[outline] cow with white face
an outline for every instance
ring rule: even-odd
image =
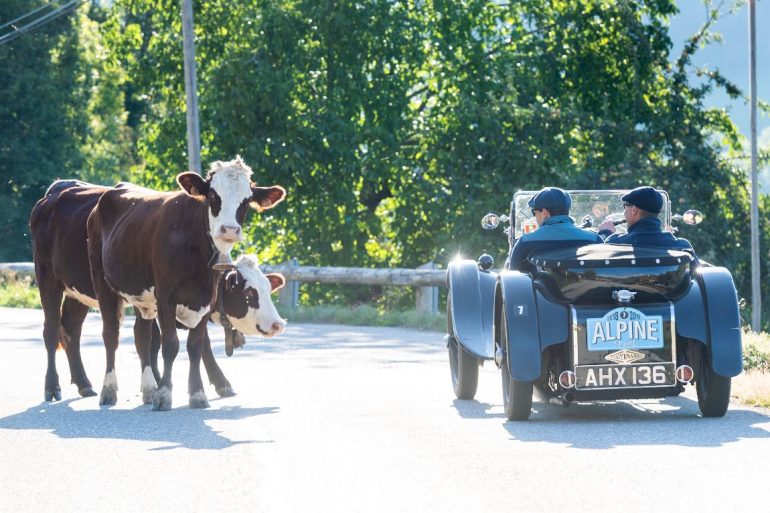
[[[285,198],[285,191],[282,187],[276,186],[266,188],[253,186],[251,179],[252,169],[244,163],[239,155],[234,160],[227,162],[217,161],[212,163],[205,181],[196,173],[189,172],[178,175],[177,180],[181,187],[194,196],[206,197],[209,232],[215,247],[227,260],[234,244],[243,240],[242,224],[250,207],[260,212],[265,209],[273,207]]]
[[[278,313],[271,299],[271,294],[285,285],[285,278],[280,274],[265,274],[258,268],[259,262],[253,255],[243,255],[238,259],[235,269],[229,272],[224,278],[223,308],[232,326],[240,332],[246,335],[260,335],[266,337],[272,337],[279,334],[284,330],[285,322]],[[212,321],[220,323],[220,312],[214,311],[212,315]]]
[[[115,404],[117,398],[114,365],[121,311],[125,301],[136,306],[139,313],[134,330],[136,340],[149,340],[153,320],[156,316],[160,328],[164,370],[152,401],[155,410],[171,409],[171,371],[180,346],[176,332],[177,319],[191,329],[188,338],[190,361],[189,393],[191,407],[206,407],[200,371],[201,349],[206,336],[206,320],[212,309],[220,276],[212,267],[221,253],[228,260],[233,245],[243,238],[242,224],[250,207],[258,211],[274,207],[285,198],[285,190],[280,186],[256,187],[250,180],[251,170],[239,157],[229,162],[214,162],[205,180],[194,172],[182,173],[176,178],[184,191],[162,193],[120,184],[104,192],[88,218],[88,249],[91,274],[103,321],[103,337],[107,353],[107,372],[100,400],[101,404]],[[270,334],[280,330],[272,325],[259,327]]]

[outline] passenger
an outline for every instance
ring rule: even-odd
[[[515,243],[506,262],[506,269],[517,270],[524,272],[530,272],[535,269],[525,260],[533,253],[552,249],[575,247],[602,242],[602,238],[594,232],[584,230],[576,226],[574,221],[569,215],[571,204],[571,198],[569,194],[560,188],[552,187],[545,187],[529,200],[528,204],[537,223],[539,228],[533,232],[522,235]]]
[[[622,235],[614,233],[616,228],[611,220],[606,220],[599,225],[599,235],[603,237],[607,243],[620,244],[629,244],[634,246],[657,247],[687,251],[695,256],[694,250],[690,242],[685,239],[675,237],[672,233],[662,230],[660,220],[657,216],[663,207],[663,196],[654,187],[645,186],[634,189],[621,197],[624,208],[624,215],[627,223],[628,233]]]

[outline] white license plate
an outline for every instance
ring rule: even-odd
[[[663,318],[659,315],[646,315],[637,309],[626,307],[622,307],[611,310],[601,318],[590,318],[586,320],[587,350],[592,351],[613,351],[623,349],[658,349],[663,347],[664,343]]]
[[[675,382],[675,370],[674,363],[651,363],[620,365],[596,365],[576,366],[575,371],[577,380],[576,389],[625,388],[632,387],[646,387],[673,386]]]

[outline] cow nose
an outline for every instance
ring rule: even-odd
[[[241,226],[228,226],[222,225],[220,228],[220,235],[223,239],[230,240],[236,240],[240,237],[241,231]]]
[[[271,329],[274,334],[280,334],[284,329],[284,324],[281,322],[275,322],[271,325]]]

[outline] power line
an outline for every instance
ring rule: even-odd
[[[37,13],[48,8],[53,6],[53,4],[49,3],[41,6],[37,8],[32,11],[10,21],[0,26],[0,30],[5,28],[16,23]]]
[[[62,5],[53,11],[37,18],[30,22],[1,37],[0,38],[0,45],[7,43],[28,32],[33,29],[40,27],[54,20],[75,10],[88,0],[72,0],[67,3]],[[23,19],[30,16],[32,12],[19,18]]]

